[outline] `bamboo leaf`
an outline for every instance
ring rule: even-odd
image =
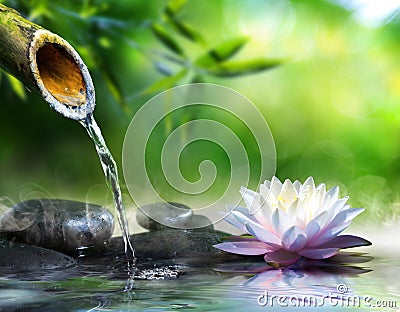
[[[186,38],[194,42],[199,43],[204,45],[205,41],[202,35],[198,32],[191,26],[190,25],[178,20],[174,18],[171,18],[170,21],[178,33],[185,37]]]
[[[173,52],[179,55],[183,55],[184,54],[182,49],[172,36],[170,36],[165,28],[160,24],[156,23],[157,24],[152,24],[151,29],[155,36],[168,48]]]
[[[163,78],[157,81],[143,91],[142,91],[140,95],[147,95],[155,93],[172,87],[179,81],[187,74],[188,70],[186,68],[181,70],[174,74],[174,75]]]
[[[164,10],[165,14],[170,17],[174,17],[176,13],[180,11],[182,7],[186,4],[187,0],[170,0]]]
[[[248,41],[247,37],[240,36],[223,42],[210,50],[205,54],[196,60],[195,65],[205,68],[215,65],[216,63],[220,63],[225,61],[229,59],[235,55],[239,51],[241,50]]]
[[[26,90],[23,83],[21,82],[13,76],[7,73],[5,73],[5,75],[9,82],[12,89],[17,96],[22,100],[26,100],[27,96],[26,95]]]
[[[283,61],[280,59],[276,59],[258,58],[260,59],[255,59],[239,61],[228,61],[220,64],[215,68],[208,72],[216,76],[229,77],[240,76],[268,70],[280,65]]]
[[[227,60],[233,56],[248,42],[248,38],[246,37],[238,37],[226,41],[221,44],[220,44],[209,52],[210,54],[216,61],[221,62]]]

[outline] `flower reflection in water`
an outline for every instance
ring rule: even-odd
[[[225,273],[233,276],[242,275],[248,276],[249,274],[254,275],[243,282],[244,286],[258,289],[268,289],[272,293],[282,295],[299,294],[321,296],[325,296],[331,293],[337,293],[337,289],[338,285],[347,285],[346,277],[352,277],[372,271],[371,269],[361,265],[369,261],[373,258],[361,253],[339,252],[337,255],[327,260],[317,260],[303,259],[291,266],[276,268],[269,265],[262,261],[253,261],[247,257],[246,259],[224,263],[215,268],[216,271]]]

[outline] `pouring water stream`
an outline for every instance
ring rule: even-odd
[[[133,274],[134,272],[136,262],[135,251],[133,246],[130,241],[129,230],[122,199],[121,191],[118,180],[118,173],[116,164],[107,146],[100,130],[92,114],[88,114],[85,119],[79,121],[87,131],[95,146],[108,185],[112,192],[118,220],[122,233],[124,244],[125,252],[128,262],[128,272]]]

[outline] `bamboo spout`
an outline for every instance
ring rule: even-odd
[[[29,88],[40,93],[44,100],[49,104],[51,108],[65,117],[77,120],[83,119],[89,114],[93,113],[95,105],[95,93],[91,77],[87,68],[79,55],[69,43],[59,36],[23,18],[17,11],[0,4],[0,66],[20,80]]]

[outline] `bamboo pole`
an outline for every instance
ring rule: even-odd
[[[81,120],[94,111],[95,104],[95,96],[94,87],[88,69],[79,55],[69,43],[59,36],[22,17],[17,11],[0,4],[0,66],[25,84],[28,88],[39,92],[43,98],[55,111],[68,118]]]

